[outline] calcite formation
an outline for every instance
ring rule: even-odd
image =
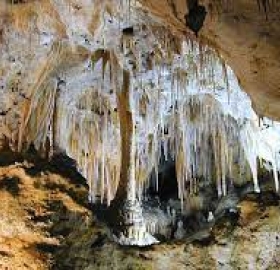
[[[170,15],[164,22],[158,15],[152,1],[121,0],[109,1],[91,1],[45,0],[20,3],[1,2],[0,7],[2,24],[1,33],[1,56],[0,71],[1,95],[0,132],[1,146],[16,151],[25,151],[32,146],[40,153],[49,158],[61,151],[76,161],[77,168],[88,181],[90,202],[110,205],[119,204],[121,231],[113,237],[122,244],[145,245],[159,242],[153,235],[157,234],[168,235],[168,227],[177,227],[177,238],[183,238],[183,224],[171,210],[164,211],[158,207],[158,211],[145,209],[146,190],[152,186],[157,190],[159,183],[159,169],[169,160],[175,161],[179,197],[182,215],[195,200],[201,186],[212,183],[216,185],[218,196],[226,195],[230,185],[252,178],[256,192],[260,192],[258,180],[258,162],[274,172],[275,191],[279,190],[278,171],[280,167],[280,125],[265,118],[259,118],[252,108],[251,100],[242,90],[234,73],[219,53],[208,45],[200,43],[179,19]],[[147,12],[147,7],[153,11]]]

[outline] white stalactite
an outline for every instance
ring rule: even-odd
[[[188,196],[197,192],[201,181],[216,182],[218,196],[227,195],[229,185],[238,175],[233,173],[236,163],[240,164],[239,177],[242,178],[242,172],[250,168],[256,192],[260,191],[258,180],[258,158],[264,159],[270,162],[274,174],[276,191],[279,189],[278,171],[280,166],[279,157],[279,145],[272,144],[266,145],[266,136],[258,125],[257,117],[252,109],[249,97],[241,91],[236,78],[232,71],[210,47],[200,45],[192,40],[183,40],[174,36],[150,17],[144,17],[134,1],[119,1],[113,13],[105,0],[103,4],[95,5],[95,11],[103,12],[94,30],[94,35],[86,47],[94,53],[105,54],[101,57],[92,60],[90,69],[84,64],[73,71],[70,69],[60,74],[67,81],[67,85],[56,95],[54,75],[56,70],[52,68],[62,52],[60,43],[55,43],[45,65],[32,90],[30,108],[19,133],[21,134],[28,124],[28,133],[25,139],[39,149],[49,136],[52,145],[62,150],[76,161],[80,172],[88,179],[91,201],[100,200],[109,205],[116,193],[120,181],[121,153],[120,118],[117,109],[117,91],[121,90],[122,80],[117,65],[131,73],[131,112],[133,116],[134,132],[131,151],[132,159],[136,163],[131,168],[130,194],[133,199],[137,197],[141,199],[145,190],[149,185],[150,175],[154,172],[156,176],[151,184],[158,188],[158,173],[161,163],[171,158],[175,159],[178,185],[178,193],[183,206]],[[51,0],[52,5],[56,7],[63,23],[68,27],[66,31],[73,47],[82,43],[72,31],[84,31],[82,21],[69,19],[67,15],[73,8],[65,9],[63,1]],[[125,33],[121,29],[133,26],[133,33]],[[20,151],[25,136],[19,136],[19,149]],[[109,63],[113,52],[117,56],[115,62]],[[56,103],[56,114],[54,115],[54,103]]]

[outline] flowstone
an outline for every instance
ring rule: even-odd
[[[141,205],[139,201],[135,200],[136,201],[126,201],[122,209],[120,214],[123,218],[123,223],[120,225],[122,229],[119,233],[119,236],[113,235],[115,241],[122,245],[143,246],[147,246],[158,243],[160,242],[148,232],[146,222],[143,215],[143,210]]]

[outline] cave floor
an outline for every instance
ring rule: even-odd
[[[74,170],[73,166],[62,163],[58,160],[48,163],[34,156],[25,157],[2,154],[0,158],[0,196],[1,200],[0,215],[0,269],[12,270],[43,269],[99,270],[103,269],[122,270],[142,270],[202,269],[280,269],[280,215],[279,202],[264,203],[248,197],[238,204],[241,213],[235,227],[227,220],[215,225],[210,231],[201,232],[181,242],[171,242],[144,248],[120,247],[109,239],[107,227],[99,223],[93,215],[87,202],[87,187],[84,179]]]

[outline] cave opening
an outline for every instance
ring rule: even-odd
[[[159,167],[158,175],[156,177],[156,172],[153,170],[152,174],[151,174],[149,182],[150,184],[149,186],[145,192],[144,196],[155,198],[156,196],[162,202],[168,202],[169,199],[174,199],[178,200],[178,187],[176,171],[176,165],[175,161],[171,158],[170,159],[162,161]]]

